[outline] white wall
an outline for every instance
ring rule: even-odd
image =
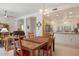
[[[28,23],[28,21],[25,20],[28,20],[29,17],[36,17],[36,25],[40,21],[41,24],[42,24],[42,14],[39,13],[34,13],[34,14],[26,15],[26,16],[20,17],[16,19],[16,24],[18,22],[19,19],[24,19],[24,30],[26,34],[27,35],[28,32],[31,31],[27,29],[27,24],[26,23]],[[38,29],[38,27],[36,27],[36,36],[42,36],[42,25],[41,25],[41,27]],[[18,28],[18,27],[15,27]],[[17,26],[17,25],[16,26]]]
[[[42,24],[42,15],[40,13],[37,13],[33,14],[26,16],[26,20],[28,20],[29,17],[36,17],[36,24],[39,22]],[[38,27],[36,25],[36,36],[42,36],[42,25],[41,26],[38,30]],[[27,31],[25,32],[27,32],[30,30]],[[27,28],[25,29],[27,30]]]
[[[27,30],[25,31],[30,32],[34,32],[35,36],[36,34],[36,22],[37,18],[33,16],[34,17],[28,17],[26,21],[26,28]],[[29,27],[29,28],[28,29],[28,27]]]

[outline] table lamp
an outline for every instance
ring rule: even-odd
[[[5,36],[9,31],[8,32],[7,28],[3,28],[2,27],[1,32],[3,34],[4,38]]]
[[[7,28],[2,28],[1,32],[8,32]]]

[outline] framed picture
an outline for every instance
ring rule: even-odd
[[[29,29],[29,26],[27,26],[27,29]]]
[[[38,30],[41,26],[41,22],[38,22],[37,24]]]

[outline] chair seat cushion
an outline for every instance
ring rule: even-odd
[[[20,50],[16,52],[16,56],[30,56],[31,55],[29,51],[23,49],[22,51],[22,55],[21,52],[21,50]]]

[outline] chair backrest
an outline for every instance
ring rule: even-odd
[[[4,37],[6,37],[10,35],[10,33],[9,32],[5,32],[4,34],[3,32]]]
[[[53,41],[54,37],[54,33],[52,34],[49,32],[47,32],[46,31],[45,36],[49,38],[48,42],[47,49],[51,47],[49,46],[52,46]]]
[[[45,32],[44,35],[44,37],[53,38],[54,37],[54,33],[52,34],[49,32]]]
[[[22,54],[22,48],[21,39],[20,38],[16,41],[14,38],[14,54],[16,57],[16,52],[18,52],[20,54]],[[21,52],[19,52],[19,51],[20,51]]]
[[[29,32],[28,35],[29,39],[33,39],[35,36],[33,32]]]
[[[10,33],[8,32],[4,32],[6,33],[2,33],[2,37],[4,41],[6,37],[10,36]]]
[[[49,37],[50,36],[50,32],[45,32],[44,35],[44,37]]]
[[[13,36],[18,36],[23,39],[25,35],[25,32],[23,31],[14,31],[13,34]]]
[[[25,32],[23,31],[15,31],[14,30],[13,35],[17,35],[24,36],[25,34]]]

